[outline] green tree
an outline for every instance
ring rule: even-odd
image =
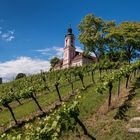
[[[137,59],[140,53],[140,23],[136,22],[123,22],[117,26],[115,26],[109,29],[108,30],[109,33],[107,34],[106,38],[108,41],[108,45],[109,43],[110,48],[115,49],[120,52],[120,58],[121,58],[125,61],[131,62],[131,60],[136,59]]]
[[[51,66],[52,68],[57,64],[61,61],[60,60],[58,57],[53,57],[50,61]]]
[[[102,18],[98,17],[96,17],[92,14],[88,14],[80,23],[78,26],[80,32],[79,39],[82,44],[84,44],[85,50],[91,52],[93,52],[96,56],[98,62],[103,56],[104,56],[106,48],[106,43],[107,45],[105,37],[107,33],[106,31],[108,31],[105,29],[111,28],[109,27],[115,26],[115,22],[113,21],[107,22],[109,21],[104,21]]]
[[[18,73],[15,79],[19,79],[27,76],[25,75],[27,74],[22,73]]]

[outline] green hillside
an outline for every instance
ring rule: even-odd
[[[140,115],[136,110],[136,103],[139,97],[139,71],[140,63],[137,62],[130,65],[118,65],[118,63],[104,63],[104,65],[98,64],[87,65],[82,67],[77,67],[58,71],[46,72],[42,72],[41,74],[35,75],[4,84],[0,86],[1,91],[0,96],[1,109],[0,116],[0,125],[1,139],[3,140],[19,139],[23,140],[30,139],[95,139],[100,140],[114,139],[116,140],[123,139],[132,139],[139,140],[139,133],[132,133],[128,132],[130,120],[132,118]],[[10,107],[14,115],[12,118],[12,114],[8,108]],[[131,127],[135,127],[134,123]]]

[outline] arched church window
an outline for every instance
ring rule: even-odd
[[[67,45],[67,38],[66,40],[66,47]]]

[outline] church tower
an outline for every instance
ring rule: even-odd
[[[63,66],[63,68],[67,68],[70,67],[71,61],[75,56],[75,49],[76,51],[75,46],[75,37],[73,33],[72,34],[72,29],[70,26],[67,31],[67,35],[65,36],[64,51]]]

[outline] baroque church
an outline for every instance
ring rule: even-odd
[[[81,66],[91,63],[95,63],[96,59],[96,57],[90,56],[85,56],[84,53],[83,53],[76,51],[75,44],[75,37],[73,33],[72,32],[72,28],[68,28],[67,33],[66,37],[65,35],[64,51],[64,55],[60,62],[54,66],[54,68],[55,70],[60,69],[67,68],[75,66]]]

